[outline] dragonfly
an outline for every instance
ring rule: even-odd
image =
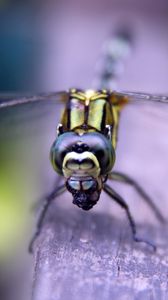
[[[102,190],[109,195],[114,201],[124,209],[128,218],[132,232],[133,240],[137,242],[143,242],[149,245],[156,251],[156,246],[149,241],[138,237],[137,232],[136,223],[124,198],[107,183],[115,181],[126,183],[134,187],[136,191],[140,195],[153,211],[159,221],[164,222],[164,218],[149,196],[137,182],[132,178],[124,173],[112,171],[115,164],[118,135],[118,128],[120,121],[120,116],[125,107],[131,103],[145,102],[148,103],[159,103],[162,105],[168,102],[168,95],[156,95],[138,92],[118,91],[104,88],[95,90],[91,89],[85,90],[72,88],[67,91],[63,91],[59,92],[29,97],[21,97],[1,96],[0,101],[0,113],[7,113],[13,109],[19,107],[26,108],[30,104],[32,109],[37,103],[42,106],[47,103],[56,106],[62,103],[64,107],[60,121],[57,125],[57,133],[56,138],[51,147],[50,152],[50,157],[51,165],[58,175],[64,179],[64,183],[55,187],[46,197],[37,224],[36,231],[30,244],[29,251],[32,252],[34,243],[37,238],[40,234],[46,214],[54,199],[66,191],[71,192],[73,203],[83,210],[90,210],[99,201]],[[105,77],[110,77],[107,73]]]
[[[128,184],[134,187],[135,189],[153,210],[157,218],[164,223],[164,219],[158,208],[155,206],[152,200],[136,181],[125,174],[113,170],[115,162],[118,133],[118,128],[121,111],[132,102],[146,101],[168,103],[168,96],[162,95],[155,95],[131,92],[121,92],[106,90],[86,90],[70,89],[69,91],[30,97],[11,99],[1,99],[0,106],[0,112],[19,106],[25,107],[29,104],[39,103],[42,105],[48,101],[57,106],[59,102],[64,102],[64,110],[60,122],[57,126],[57,136],[51,147],[50,154],[50,159],[52,166],[57,173],[64,178],[64,183],[57,187],[46,197],[37,225],[37,230],[32,240],[30,247],[30,251],[32,251],[32,247],[41,230],[45,216],[53,200],[67,190],[72,194],[73,203],[84,210],[90,210],[99,200],[102,190],[106,193],[125,210],[130,224],[134,241],[147,243],[155,249],[155,245],[148,241],[138,237],[134,219],[125,200],[106,182],[111,181],[120,181]]]

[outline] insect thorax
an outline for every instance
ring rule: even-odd
[[[112,112],[111,105],[109,102],[109,96],[106,91],[98,92],[90,90],[84,92],[71,89],[68,100],[65,109],[63,113],[61,122],[65,131],[69,130],[73,130],[78,131],[81,129],[93,131],[98,131],[103,133],[107,124],[113,126],[114,120],[113,114]]]

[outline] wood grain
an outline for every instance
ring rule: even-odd
[[[168,269],[167,252],[167,232],[166,228],[162,228],[155,225],[149,225],[147,222],[138,227],[141,237],[145,237],[156,242],[158,247],[157,252],[153,253],[149,247],[145,245],[136,244],[132,239],[129,226],[124,214],[121,213],[123,221],[116,215],[110,215],[108,212],[104,213],[99,212],[88,213],[80,211],[70,206],[66,208],[53,203],[45,222],[42,234],[36,244],[34,260],[35,267],[34,272],[33,295],[33,300],[79,299],[84,298],[89,300],[98,299],[167,299],[168,294],[167,285],[167,273]],[[64,197],[60,200],[64,202]]]

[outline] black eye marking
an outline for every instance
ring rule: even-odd
[[[78,153],[82,153],[86,151],[89,151],[89,146],[86,144],[79,141],[80,142],[78,142],[72,146],[72,150]]]

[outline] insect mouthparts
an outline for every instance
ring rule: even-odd
[[[100,195],[100,192],[96,191],[92,192],[94,193],[92,194],[86,192],[88,191],[82,192],[81,191],[76,193],[73,196],[73,204],[77,205],[78,207],[83,209],[84,210],[89,210],[96,204],[99,199]]]

